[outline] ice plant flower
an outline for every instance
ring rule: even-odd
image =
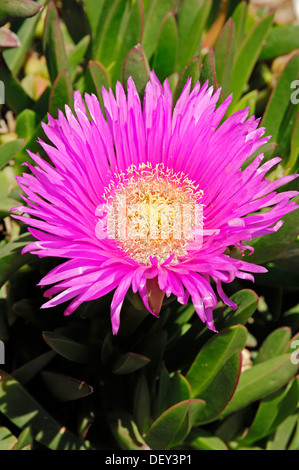
[[[148,311],[158,317],[163,295],[174,295],[181,304],[186,304],[190,297],[200,318],[210,329],[215,330],[212,312],[217,303],[216,290],[222,300],[233,309],[238,308],[225,294],[222,285],[237,278],[254,280],[252,273],[264,273],[266,268],[230,257],[228,247],[251,248],[243,242],[278,230],[282,224],[281,217],[298,207],[292,199],[298,192],[290,191],[276,193],[276,189],[294,179],[296,175],[285,176],[272,183],[265,178],[266,173],[281,160],[274,158],[261,165],[263,154],[258,155],[244,170],[240,169],[244,162],[269,139],[254,116],[248,118],[248,109],[236,112],[221,123],[233,96],[228,98],[216,108],[220,93],[207,84],[196,83],[191,92],[191,79],[187,82],[174,108],[171,91],[167,79],[162,86],[153,71],[146,87],[142,105],[132,78],[127,81],[127,95],[119,82],[116,86],[116,98],[111,90],[102,92],[106,119],[96,96],[85,94],[85,104],[78,90],[74,94],[74,114],[67,105],[56,120],[49,115],[49,123],[42,128],[53,145],[39,141],[53,164],[28,151],[37,166],[26,163],[30,171],[18,178],[18,183],[24,192],[26,205],[13,209],[22,213],[14,216],[29,225],[30,232],[37,240],[24,248],[23,252],[30,252],[41,257],[61,257],[65,260],[40,281],[40,286],[53,285],[44,294],[51,298],[42,307],[51,307],[71,300],[64,313],[71,314],[84,302],[93,300],[115,290],[111,306],[112,333],[118,332],[123,301],[129,288],[140,295]]]

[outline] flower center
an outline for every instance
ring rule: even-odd
[[[132,165],[123,173],[116,175],[116,179],[105,189],[104,198],[106,202],[106,229],[108,237],[116,240],[119,246],[133,259],[142,264],[149,264],[151,257],[156,257],[160,265],[171,256],[174,263],[187,254],[186,247],[194,237],[195,229],[202,225],[201,206],[199,202],[204,193],[182,172],[174,173],[172,169],[166,168],[161,162],[154,167],[149,163],[137,166]]]

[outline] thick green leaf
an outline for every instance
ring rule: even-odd
[[[26,427],[21,431],[21,432],[18,437],[18,441],[17,443],[16,450],[28,450],[32,448],[33,444],[33,438],[30,426]]]
[[[200,450],[228,450],[227,446],[223,440],[216,436],[203,429],[198,428],[194,433],[194,438],[192,435],[192,439],[189,439],[188,442],[193,448]]]
[[[33,103],[32,99],[28,96],[16,78],[14,77],[4,61],[2,56],[0,54],[0,74],[1,80],[4,84],[5,90],[5,104],[18,115],[23,109],[32,107]]]
[[[29,109],[26,109],[20,113],[16,118],[16,132],[19,138],[25,139],[27,140],[31,138],[34,133],[35,130],[38,125],[39,120],[37,115],[33,110]]]
[[[273,395],[261,401],[258,410],[246,436],[239,441],[243,445],[250,445],[259,440],[272,433],[287,417],[293,413],[296,408],[299,398],[298,383],[298,379],[294,379],[289,386],[277,392]]]
[[[293,433],[291,441],[288,447],[288,450],[298,450],[299,448],[299,417],[297,417],[297,423],[295,423],[296,428],[294,433]]]
[[[293,364],[290,359],[290,354],[283,354],[285,355],[278,356],[256,365],[242,372],[237,389],[232,399],[224,411],[221,415],[222,417],[234,412],[253,402],[262,398],[274,392],[286,384],[297,372],[298,366]]]
[[[3,55],[6,62],[8,66],[12,73],[16,76],[19,72],[26,58],[26,56],[32,44],[37,24],[39,22],[43,9],[38,14],[32,18],[29,18],[23,21],[20,27],[17,31],[17,35],[20,41],[20,46],[16,49],[4,51]],[[48,3],[48,0],[41,0],[40,4],[44,6]]]
[[[242,43],[245,33],[245,26],[247,15],[248,8],[247,3],[248,2],[242,1],[241,1],[235,9],[232,15],[232,19],[233,19],[236,29],[236,47],[238,50]]]
[[[236,311],[234,311],[228,306],[224,311],[224,326],[229,327],[237,324],[241,324],[245,325],[250,317],[253,315],[256,310],[258,303],[258,298],[257,294],[253,291],[249,289],[245,289],[239,291],[232,296],[231,295],[231,299],[238,307]]]
[[[12,161],[14,157],[24,145],[25,141],[24,139],[18,139],[1,145],[0,148],[0,169],[2,169],[11,159]]]
[[[32,255],[28,253],[21,255],[20,250],[25,246],[34,239],[29,233],[25,233],[17,239],[12,242],[7,243],[7,244],[0,248],[0,257],[1,261],[0,268],[0,287],[11,277],[13,273],[26,264],[32,259]]]
[[[192,395],[190,385],[185,377],[180,373],[176,372],[174,376],[170,379],[168,388],[167,397],[167,405],[163,411],[167,408],[169,408],[179,402],[186,400],[191,399]]]
[[[18,440],[16,436],[13,435],[9,429],[3,426],[0,426],[0,451],[7,450],[11,450],[15,449]]]
[[[238,52],[234,63],[231,80],[230,92],[233,93],[234,98],[232,103],[235,104],[239,99],[257,61],[262,47],[263,42],[270,30],[273,19],[273,15],[270,15],[259,21],[245,38]]]
[[[209,53],[206,56],[203,62],[203,66],[201,72],[200,79],[201,77],[201,83],[204,83],[207,79],[209,83],[209,86],[213,86],[215,90],[219,88],[219,84],[217,80],[216,73],[215,63],[214,56],[214,52],[212,48]]]
[[[266,450],[286,450],[289,442],[294,431],[298,418],[296,414],[288,417],[277,429],[273,437],[269,438],[267,443]]]
[[[72,78],[74,78],[76,70],[76,68],[80,65],[84,58],[87,52],[88,48],[90,44],[90,39],[91,39],[90,35],[87,35],[82,38],[70,53],[69,52],[68,59],[69,63],[70,71]]]
[[[75,379],[75,378],[53,372],[47,371],[42,371],[41,375],[45,383],[47,388],[56,399],[61,402],[73,401],[87,396],[93,393],[93,388],[85,382]]]
[[[245,107],[249,107],[249,111],[248,116],[253,116],[255,113],[256,108],[256,104],[258,97],[258,90],[253,90],[241,97],[239,101],[237,102],[233,108],[231,106],[228,112],[228,116],[240,110],[247,108]],[[259,154],[263,152],[266,147],[267,144],[265,144],[265,147],[263,146],[258,149]],[[254,158],[251,156],[246,163],[249,164]],[[269,146],[273,144],[271,143],[270,142]],[[276,144],[274,148],[272,149],[276,148]],[[266,162],[266,158],[265,156],[265,160]]]
[[[112,433],[117,442],[120,449],[125,450],[142,450],[149,449],[145,442],[140,433],[137,426],[132,417],[129,413],[117,410],[112,412],[108,414],[108,423]]]
[[[63,36],[60,25],[60,21],[58,15],[55,4],[51,1],[50,1],[45,21],[44,29],[43,46],[50,78],[54,86],[56,79],[64,72],[68,87],[71,87],[71,80],[68,59],[65,48]]]
[[[52,87],[49,99],[49,112],[53,118],[57,118],[58,114],[58,110],[64,110],[65,105],[68,104],[70,107],[72,103],[72,96],[67,73],[64,69],[57,77],[54,82]]]
[[[87,15],[84,7],[83,0],[76,1],[70,0],[63,0],[62,5],[62,12],[63,18],[67,28],[68,32],[75,43],[77,43],[83,38],[87,35],[91,33],[91,31]]]
[[[177,57],[178,37],[176,21],[175,17],[173,12],[169,12],[163,20],[159,32],[157,45],[153,59],[153,68],[158,77],[163,82],[165,78],[172,74],[175,70],[176,63]]]
[[[102,87],[108,90],[111,84],[111,80],[108,72],[104,65],[98,62],[90,61],[87,68],[86,73],[86,91],[89,93],[94,93],[98,98],[101,104],[102,110],[104,110],[103,100],[102,93]]]
[[[199,54],[201,50],[201,39],[204,28],[212,7],[212,0],[202,2],[198,11],[195,10],[192,15],[193,20],[189,30],[185,32],[184,39],[182,39],[182,34],[180,34],[179,65],[179,71],[190,61],[192,57]],[[182,31],[179,25],[179,31]]]
[[[295,119],[295,124],[294,124],[291,138],[290,147],[290,156],[287,163],[287,167],[290,169],[290,173],[297,170],[299,166],[298,158],[299,156],[299,111]]]
[[[35,15],[41,10],[42,6],[38,3],[34,1],[28,0],[11,0],[7,1],[2,1],[0,7],[0,27],[13,19],[30,17]]]
[[[144,50],[148,60],[150,60],[156,48],[158,35],[158,32],[162,23],[163,19],[169,12],[173,11],[174,5],[174,0],[165,0],[161,1],[157,0],[150,0],[145,10],[144,29],[143,33],[142,46]]]
[[[13,374],[14,379],[18,380],[20,383],[25,384],[38,374],[56,355],[54,351],[49,351],[27,362],[15,370],[14,370]]]
[[[280,355],[284,352],[291,338],[291,329],[288,327],[281,327],[271,332],[267,337],[263,343],[260,348],[257,356],[253,364],[258,364]]]
[[[186,375],[186,377],[190,384],[192,389],[192,397],[200,397],[202,393],[212,382],[217,374],[222,368],[229,358],[237,351],[245,347],[247,336],[247,329],[243,326],[239,325],[237,326],[233,326],[220,332],[219,334],[214,336],[203,346]]]
[[[218,79],[219,84],[222,88],[222,92],[225,98],[228,96],[229,92],[233,66],[235,51],[236,33],[234,24],[232,18],[230,18],[225,25],[222,30],[217,40],[215,47],[215,59],[216,75]]]
[[[277,141],[280,128],[284,121],[284,117],[290,104],[291,92],[291,83],[299,77],[299,52],[290,59],[284,68],[279,80],[270,97],[261,124],[267,130],[267,134],[272,136],[272,141]],[[291,109],[295,108],[293,105]]]
[[[130,352],[127,353],[119,357],[113,367],[113,372],[120,375],[127,374],[134,372],[139,369],[145,366],[150,362],[149,358],[142,355]]]
[[[241,349],[232,355],[223,365],[206,388],[200,393],[199,397],[206,402],[206,406],[202,409],[197,418],[197,423],[201,425],[201,424],[215,420],[220,413],[225,409],[232,397],[239,381],[241,370],[242,360]]]
[[[50,449],[57,450],[81,450],[85,449],[82,442],[68,431],[65,427],[61,427],[39,404],[20,383],[4,371],[0,371],[0,411],[16,426],[21,429],[31,426],[32,434],[35,440],[41,443]]]
[[[85,5],[85,8],[86,12],[92,32],[93,36],[97,33],[96,32],[99,20],[105,1],[106,0],[86,0],[84,1]]]
[[[263,264],[272,260],[273,260],[283,253],[295,240],[297,236],[299,228],[299,211],[297,210],[286,215],[281,219],[285,222],[277,232],[271,234],[262,236],[248,242],[246,243],[254,248],[254,253],[250,255],[244,255],[243,260],[250,263]],[[299,201],[298,197],[296,201]]]
[[[186,400],[176,404],[167,410],[158,418],[154,421],[145,437],[146,441],[151,448],[155,450],[166,450],[181,442],[187,435],[197,416],[201,409],[205,406],[205,401],[194,399],[192,400]]]
[[[271,30],[263,46],[260,56],[260,60],[268,60],[283,55],[285,55],[299,48],[299,26],[296,24],[280,24],[274,26]]]
[[[93,58],[101,62],[107,67],[113,62],[112,58],[114,54],[117,41],[117,38],[121,28],[122,22],[126,17],[128,13],[126,0],[106,0],[98,25],[95,39],[93,45]]]
[[[134,416],[139,430],[142,435],[146,433],[149,427],[150,419],[150,408],[151,400],[148,386],[147,381],[144,375],[145,374],[141,374],[136,386],[134,401],[133,410],[134,408]]]
[[[178,80],[174,93],[174,100],[175,104],[176,102],[180,96],[183,89],[186,84],[188,79],[191,79],[191,89],[193,88],[195,84],[199,79],[202,67],[199,56],[196,56],[187,64],[181,73]]]
[[[45,331],[43,333],[43,337],[46,343],[56,352],[67,359],[76,362],[84,364],[89,363],[91,351],[88,347],[69,338],[55,332]]]
[[[122,82],[124,86],[130,76],[133,78],[137,91],[141,96],[143,94],[146,84],[149,79],[150,68],[145,54],[141,45],[137,45],[130,50],[127,55],[123,65],[122,72]]]
[[[137,0],[132,3],[127,19],[125,27],[122,28],[122,30],[116,39],[115,49],[113,57],[113,70],[112,68],[111,73],[113,80],[113,84],[118,80],[120,80],[121,76],[122,69],[123,63],[127,55],[131,48],[137,45],[142,42],[143,26],[144,14],[143,9],[143,5],[142,0]]]

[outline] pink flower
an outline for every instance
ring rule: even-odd
[[[134,293],[138,292],[150,313],[158,315],[162,299],[158,293],[174,294],[181,304],[186,304],[190,297],[201,320],[215,332],[212,312],[218,302],[210,282],[214,279],[219,297],[233,309],[238,308],[224,293],[222,285],[236,278],[254,280],[252,273],[266,272],[266,268],[229,257],[227,248],[233,245],[247,250],[242,241],[277,231],[282,224],[281,217],[299,207],[289,200],[298,193],[291,191],[276,193],[276,189],[294,179],[297,175],[284,176],[273,183],[265,179],[265,174],[281,159],[275,158],[261,165],[263,154],[256,157],[243,172],[241,166],[269,137],[263,137],[265,130],[253,116],[247,119],[248,109],[239,111],[220,123],[233,97],[228,98],[216,109],[220,91],[197,83],[190,93],[191,79],[186,85],[173,110],[172,94],[167,79],[162,86],[153,72],[146,87],[143,107],[132,79],[128,79],[127,96],[119,82],[116,86],[116,100],[111,90],[102,89],[107,121],[104,119],[97,96],[85,94],[85,101],[89,115],[79,92],[74,93],[76,117],[67,105],[63,114],[60,110],[57,121],[49,115],[49,124],[42,127],[53,145],[39,141],[54,165],[29,152],[37,166],[27,165],[31,171],[17,178],[27,205],[15,208],[25,214],[13,216],[29,225],[29,231],[37,240],[22,250],[43,257],[52,256],[67,259],[39,281],[41,286],[55,284],[45,292],[45,297],[53,296],[43,307],[51,307],[73,299],[64,312],[71,315],[83,302],[99,298],[115,289],[111,307],[112,330],[115,335],[119,329],[122,304],[130,285]],[[268,211],[256,212],[266,207]]]

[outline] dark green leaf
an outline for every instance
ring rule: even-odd
[[[65,48],[63,36],[60,25],[60,21],[58,15],[55,5],[52,0],[49,4],[44,27],[43,48],[47,61],[47,65],[49,73],[53,86],[58,76],[60,76],[63,72],[69,88],[71,87],[71,80],[68,60]]]
[[[144,375],[145,374],[141,374],[136,386],[133,409],[134,407],[134,416],[139,430],[142,435],[146,433],[149,427],[150,419],[150,408],[151,400],[148,386],[147,381]]]
[[[107,70],[102,64],[98,62],[90,61],[87,68],[86,75],[86,91],[89,93],[94,93],[98,98],[101,104],[102,110],[104,110],[103,100],[102,93],[102,87],[108,90],[110,86],[111,79]]]
[[[186,375],[186,377],[190,384],[192,389],[192,397],[200,397],[203,391],[207,389],[207,388],[214,379],[216,375],[222,368],[229,358],[237,351],[245,347],[247,336],[247,329],[239,324],[238,326],[234,326],[222,331],[217,335],[213,336],[203,347],[197,356]]]
[[[7,143],[0,146],[0,169],[2,169],[11,159],[12,161],[14,157],[24,145],[25,141],[24,139],[18,139]]]
[[[212,48],[209,53],[206,56],[203,62],[203,65],[200,76],[201,80],[201,83],[204,83],[207,79],[209,83],[209,86],[213,86],[215,90],[219,88],[219,84],[217,80],[216,73],[215,63],[214,58],[214,52]]]
[[[64,110],[65,105],[67,104],[71,106],[72,102],[72,96],[68,78],[67,73],[64,69],[57,77],[54,82],[51,91],[49,99],[49,112],[53,118],[57,118],[58,114],[58,110]]]
[[[177,55],[178,38],[176,21],[173,12],[169,12],[163,20],[159,32],[157,45],[153,59],[153,68],[160,81],[164,81],[164,79],[173,73],[175,70]]]
[[[155,450],[166,450],[181,442],[187,435],[199,412],[205,405],[204,401],[195,399],[191,400],[186,400],[176,404],[167,410],[158,418],[154,421],[145,437],[146,441],[151,448]]]
[[[178,80],[174,93],[174,100],[175,104],[176,102],[180,96],[183,89],[186,84],[188,79],[191,78],[191,89],[193,88],[195,84],[199,79],[202,67],[202,63],[200,61],[200,57],[196,56],[187,64],[181,73]]]
[[[199,54],[201,50],[201,40],[202,34],[212,6],[212,1],[208,1],[202,2],[198,11],[195,10],[192,14],[193,21],[189,29],[184,33],[184,40],[182,37],[182,33],[179,35],[180,39],[180,48],[179,65],[179,69],[181,69],[190,61],[192,57]],[[179,22],[179,32],[183,31],[181,30]]]
[[[235,26],[232,19],[230,18],[225,25],[222,30],[217,40],[215,47],[215,59],[216,75],[218,79],[219,84],[222,88],[222,92],[225,98],[228,96],[229,92],[233,66],[235,50],[236,34],[235,30]]]
[[[7,1],[2,1],[0,7],[0,27],[13,19],[20,18],[25,18],[36,15],[41,9],[42,5],[34,1],[28,0],[11,0]]]
[[[87,52],[88,48],[90,44],[90,35],[85,35],[80,41],[74,48],[70,53],[68,57],[70,69],[70,72],[73,79],[76,71],[76,68],[80,65],[84,58]]]
[[[199,395],[200,398],[206,402],[206,407],[202,409],[197,418],[197,423],[201,424],[215,420],[220,413],[225,409],[232,397],[237,386],[240,377],[242,360],[241,349],[231,356],[214,376],[212,380]]]
[[[143,28],[143,18],[144,16],[142,0],[137,0],[132,3],[130,11],[127,18],[126,27],[122,28],[123,31],[118,35],[115,46],[115,51],[113,57],[113,69],[111,70],[111,74],[113,78],[113,83],[121,78],[122,65],[127,55],[131,48],[137,45],[141,42],[142,38]]]
[[[11,110],[12,109],[15,113],[20,113],[23,109],[32,107],[33,103],[32,99],[28,96],[20,84],[8,68],[0,54],[0,76],[5,88],[5,102]]]
[[[296,408],[299,399],[298,386],[298,379],[294,379],[288,387],[279,391],[273,395],[263,400],[260,404],[258,410],[246,436],[242,439],[240,441],[242,445],[250,445],[267,436],[273,432],[287,417],[293,413]]]
[[[15,370],[12,375],[13,375],[14,379],[18,380],[20,383],[25,384],[38,374],[56,355],[54,351],[49,351],[29,361]]]
[[[134,372],[139,369],[145,366],[150,362],[149,358],[142,355],[130,352],[127,353],[119,357],[113,367],[113,372],[120,375],[124,374],[128,374]]]
[[[254,253],[250,255],[246,255],[242,258],[245,261],[258,264],[263,264],[272,260],[273,260],[280,255],[293,243],[297,236],[299,228],[299,211],[297,210],[288,214],[283,217],[284,223],[280,229],[277,232],[257,238],[246,243],[254,248]]]
[[[148,62],[141,45],[137,45],[130,50],[127,55],[123,65],[122,72],[122,80],[124,87],[130,75],[133,78],[137,91],[141,96],[143,94],[147,81],[148,83],[150,70]]]
[[[234,95],[233,104],[235,104],[242,95],[244,87],[248,80],[259,56],[263,42],[270,30],[273,19],[273,15],[270,15],[259,21],[245,38],[237,54],[234,64],[231,81],[230,92]]]
[[[61,402],[73,401],[87,396],[93,393],[93,387],[84,382],[68,376],[48,371],[42,371],[41,375],[47,387],[47,388],[56,399]]]
[[[21,267],[28,263],[28,261],[32,259],[32,255],[28,253],[21,255],[20,250],[25,246],[34,239],[29,233],[25,233],[17,239],[12,242],[7,243],[7,244],[0,248],[0,257],[1,261],[0,268],[0,287],[9,279],[11,275]]]
[[[53,332],[47,331],[43,333],[43,337],[47,344],[56,352],[67,359],[76,362],[80,363],[85,364],[89,362],[91,353],[90,349],[86,346],[75,341],[60,334]]]
[[[26,58],[26,56],[32,44],[36,28],[41,16],[43,9],[38,14],[32,18],[29,18],[23,21],[20,27],[17,31],[17,35],[20,40],[20,45],[17,49],[9,50],[5,51],[3,55],[6,62],[8,66],[12,73],[16,76],[19,72]],[[43,5],[48,4],[48,0],[42,0],[39,2]]]
[[[237,389],[232,399],[224,411],[220,416],[226,416],[242,408],[247,405],[268,395],[274,392],[286,384],[297,372],[298,366],[293,364],[290,359],[290,354],[283,354],[285,355],[278,356],[256,365],[242,372]]]
[[[272,358],[280,355],[284,353],[285,349],[289,342],[291,338],[291,329],[288,327],[281,327],[271,332],[267,337],[263,343],[260,348],[257,356],[253,364],[258,364]]]
[[[63,0],[62,5],[62,10],[63,18],[66,24],[69,33],[74,42],[77,43],[83,38],[91,32],[89,22],[85,11],[84,4],[83,0],[76,1],[70,0]]]
[[[21,429],[31,426],[32,434],[35,440],[41,443],[50,449],[61,450],[67,450],[84,449],[83,443],[68,431],[65,427],[61,427],[39,404],[20,383],[3,371],[1,371],[0,382],[0,411],[16,426]]]
[[[230,298],[238,307],[236,311],[232,311],[232,308],[227,307],[224,312],[224,326],[229,327],[237,324],[241,324],[245,325],[250,317],[253,315],[256,310],[258,303],[258,298],[257,294],[253,291],[249,289],[245,289],[239,291]]]
[[[299,53],[297,53],[289,60],[282,73],[276,86],[271,95],[260,126],[266,127],[267,134],[272,136],[272,141],[277,141],[280,128],[284,121],[284,117],[290,104],[291,95],[292,91],[291,87],[291,83],[299,77]]]
[[[161,1],[157,0],[150,0],[147,5],[145,9],[144,29],[143,34],[142,45],[148,60],[150,60],[156,48],[158,35],[159,30],[163,20],[167,13],[173,11],[174,5],[174,0],[165,0]]]
[[[271,30],[263,46],[260,56],[260,60],[268,60],[283,55],[285,55],[299,48],[299,26],[295,24],[280,24],[274,26]]]
[[[97,30],[96,37],[93,44],[93,58],[101,62],[107,67],[113,62],[112,58],[114,54],[118,35],[123,21],[126,17],[128,13],[126,0],[106,0],[98,25]]]

